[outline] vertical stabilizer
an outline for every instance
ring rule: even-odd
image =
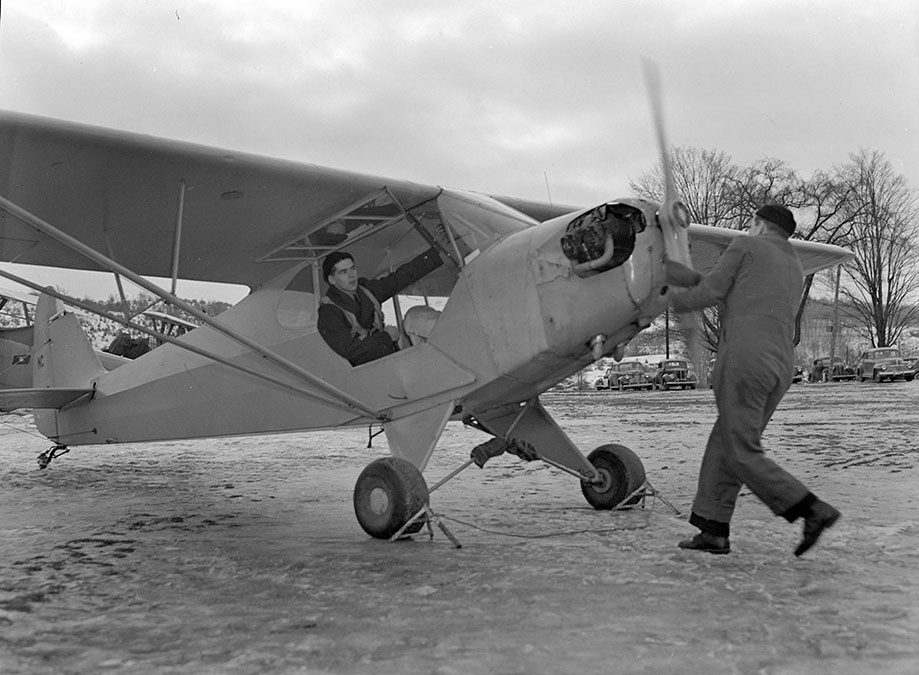
[[[92,386],[92,381],[105,372],[81,326],[78,318],[73,312],[65,310],[61,302],[49,295],[43,293],[36,304],[32,364],[33,388],[86,388]]]
[[[93,380],[104,372],[99,360],[74,313],[65,310],[63,304],[55,298],[43,293],[39,298],[35,312],[32,364],[33,388],[91,388]],[[57,438],[57,410],[35,408],[34,415],[36,427],[41,433],[50,438]]]

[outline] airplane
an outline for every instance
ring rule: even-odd
[[[624,197],[586,207],[572,207],[356,173],[18,113],[3,111],[0,115],[0,261],[114,272],[201,323],[181,336],[163,335],[130,320],[122,323],[165,343],[134,359],[104,364],[90,345],[73,310],[81,302],[1,269],[1,275],[41,293],[33,318],[32,383],[0,391],[0,408],[34,407],[36,427],[55,444],[38,459],[42,467],[74,446],[273,433],[361,426],[383,429],[390,453],[364,468],[354,487],[354,512],[365,533],[380,540],[400,536],[427,506],[431,496],[423,472],[448,421],[461,421],[493,437],[473,449],[480,461],[505,452],[554,465],[578,479],[585,499],[596,509],[611,509],[629,501],[647,481],[637,453],[622,445],[608,442],[585,455],[543,407],[539,395],[603,356],[621,359],[629,341],[668,308],[669,291],[662,264],[666,257],[707,271],[738,232],[690,223],[669,178],[663,203]],[[383,358],[353,367],[317,333],[316,316],[327,282],[321,278],[322,260],[335,250],[351,252],[362,275],[373,279],[433,247],[445,264],[401,293],[446,300],[424,333],[406,339],[414,307],[403,312],[395,296],[393,310],[404,347]],[[152,277],[182,279],[243,284],[252,291],[218,317],[209,317],[146,279]],[[835,246],[793,239],[807,274],[844,262],[852,253]],[[657,119],[661,155],[666,163],[662,123]]]
[[[142,312],[142,316],[146,319],[151,327],[158,335],[178,337],[198,327],[198,324],[186,320],[166,313],[148,309]],[[156,339],[157,347],[166,343],[161,339]]]
[[[17,290],[0,288],[0,389],[25,388],[31,387],[32,381],[31,365],[32,335],[32,325],[35,305],[38,299],[38,295]]]

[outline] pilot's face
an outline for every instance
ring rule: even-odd
[[[358,274],[353,260],[348,259],[344,259],[334,265],[332,273],[328,278],[331,285],[344,292],[351,293],[356,292],[358,285]]]

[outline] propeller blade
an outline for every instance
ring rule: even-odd
[[[643,63],[646,83],[653,116],[655,130],[659,148],[664,179],[664,197],[658,215],[664,235],[665,253],[669,259],[691,266],[686,230],[689,225],[688,210],[678,195],[675,185],[666,136],[663,114],[662,89],[660,82],[659,68],[656,63],[646,59]]]
[[[663,115],[663,109],[662,92],[659,69],[656,63],[646,59],[643,63],[646,84],[652,111],[654,126],[660,153],[661,164],[664,176],[664,203],[673,198],[675,190],[670,159]]]
[[[650,60],[645,59],[643,64],[646,84],[649,96],[664,177],[664,197],[658,215],[664,239],[665,257],[692,268],[691,258],[689,253],[688,230],[690,222],[688,210],[676,190],[666,133],[663,112],[662,90],[658,65]],[[699,336],[698,319],[691,313],[677,314],[677,319],[682,329],[690,360],[697,365],[701,363],[701,342]]]

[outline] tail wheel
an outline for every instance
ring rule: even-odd
[[[609,510],[616,506],[630,494],[641,487],[645,481],[646,475],[642,462],[635,453],[625,446],[616,444],[601,445],[590,453],[587,458],[600,474],[602,482],[596,483],[582,482],[582,491],[589,504],[599,510]],[[640,496],[635,496],[627,504],[633,504],[640,500]]]
[[[386,457],[374,461],[363,470],[356,481],[353,500],[355,512],[359,523],[366,533],[375,538],[388,539],[401,529],[418,511],[429,503],[429,495],[427,485],[420,471],[412,464],[406,460],[394,457]],[[416,532],[424,525],[420,518],[406,533]]]

